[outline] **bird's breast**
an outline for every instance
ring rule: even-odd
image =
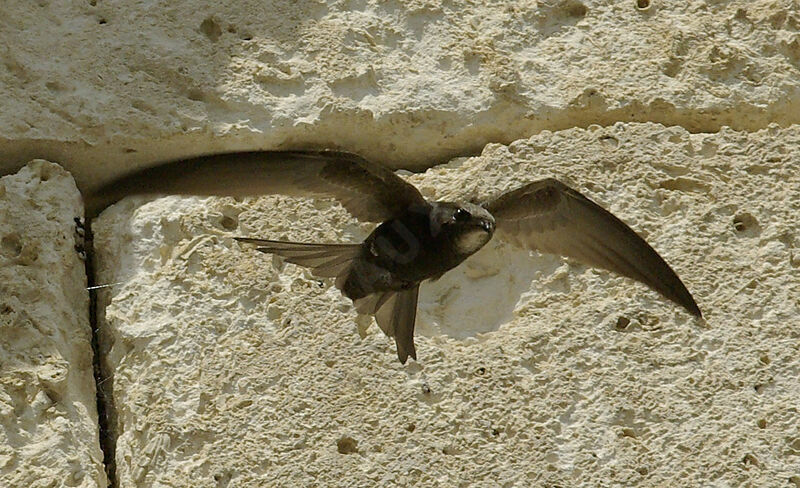
[[[465,255],[470,255],[476,252],[480,249],[491,239],[492,235],[484,229],[476,226],[475,228],[469,229],[456,236],[454,240],[454,246],[457,253]]]

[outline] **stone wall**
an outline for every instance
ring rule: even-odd
[[[60,166],[36,159],[15,174],[0,178],[0,487],[40,487],[63,486],[88,488],[106,486],[102,452],[99,445],[88,304],[85,269],[80,250],[83,240],[74,220],[83,213],[80,195],[71,176]]]
[[[73,174],[81,191],[138,166],[199,153],[260,148],[342,148],[397,167],[430,170],[407,176],[429,199],[483,198],[541,177],[556,176],[605,206],[647,238],[683,278],[705,314],[697,321],[638,284],[558,257],[529,254],[497,240],[439,281],[422,286],[417,332],[419,362],[397,363],[393,343],[374,326],[359,336],[352,306],[330,283],[231,240],[238,235],[317,242],[356,242],[370,231],[333,202],[272,196],[255,199],[134,198],[123,201],[94,221],[96,282],[113,284],[99,293],[100,387],[106,398],[111,481],[118,487],[381,486],[800,486],[800,256],[800,4],[795,1],[577,1],[482,2],[364,1],[114,3],[91,1],[8,5],[1,26],[0,170],[11,174],[33,157],[57,161]],[[20,341],[2,341],[0,404],[9,403],[0,446],[0,475],[22,487],[44,463],[61,486],[95,486],[103,482],[90,383],[83,268],[73,247],[71,218],[81,214],[66,186],[59,211],[38,202],[10,223],[41,215],[60,224],[22,240],[59,249],[60,258],[29,279],[52,293],[39,301],[77,317]],[[55,397],[37,371],[41,364],[59,364],[75,382],[62,382]],[[46,163],[35,163],[16,175],[30,191],[46,185],[31,167],[66,176]],[[0,316],[0,329],[16,334],[17,317],[37,311],[30,300]],[[20,230],[3,231],[3,265],[23,251]],[[26,281],[9,278],[0,305],[18,296]],[[31,429],[51,443],[14,433]],[[20,206],[6,191],[0,205]],[[53,200],[27,192],[24,202]]]

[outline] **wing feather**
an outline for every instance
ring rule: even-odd
[[[322,244],[302,243],[249,238],[234,238],[238,241],[258,245],[257,250],[266,253],[276,254],[283,257],[287,262],[310,268],[314,276],[321,277],[337,277],[348,271],[351,263],[361,253],[361,244]]]
[[[612,214],[578,192],[554,179],[543,179],[506,193],[484,204],[486,209],[496,218],[496,228],[499,235],[523,247],[546,253],[557,254],[573,258],[590,265],[606,269],[641,282],[678,304],[694,315],[701,316],[701,312],[692,296],[675,272],[651,246],[628,226]]]
[[[355,217],[363,221],[382,222],[400,214],[410,206],[427,204],[415,187],[398,176],[389,168],[370,162],[355,154],[333,151],[255,151],[218,154],[170,162],[140,170],[87,192],[87,215],[93,217],[109,205],[128,195],[143,194],[168,194],[234,196],[254,196],[268,194],[281,194],[321,198],[335,198]]]

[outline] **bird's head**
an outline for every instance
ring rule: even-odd
[[[431,213],[431,230],[434,235],[442,235],[452,242],[455,248],[454,250],[460,254],[469,255],[474,253],[486,244],[491,238],[495,229],[495,219],[486,209],[478,205],[470,203],[436,202]]]

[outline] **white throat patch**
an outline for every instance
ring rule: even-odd
[[[456,239],[455,244],[456,250],[461,254],[472,254],[484,246],[488,242],[491,237],[491,235],[483,229],[479,227],[475,227],[459,235]]]

